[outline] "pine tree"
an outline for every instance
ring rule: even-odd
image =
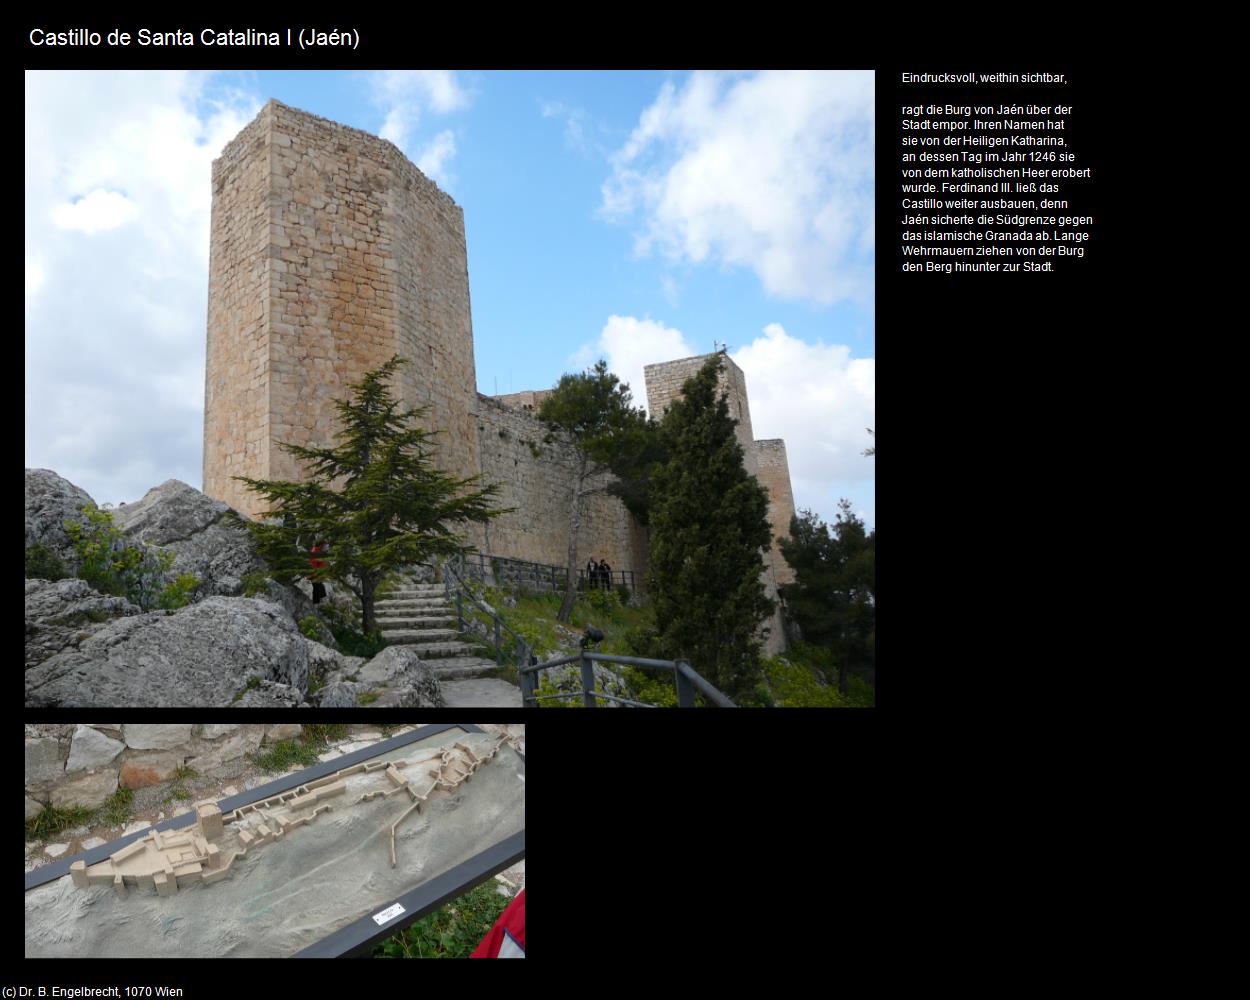
[[[625,446],[634,449],[638,438],[645,433],[646,417],[643,411],[633,407],[630,388],[609,371],[605,361],[601,360],[587,372],[563,375],[554,391],[542,402],[537,415],[547,428],[547,442],[559,440],[572,445],[574,457],[571,482],[566,590],[556,620],[567,623],[574,603],[578,576],[579,538],[586,496],[611,490],[613,485],[608,475],[611,463]]]
[[[361,602],[363,631],[367,634],[375,630],[375,593],[386,573],[398,567],[425,562],[434,556],[459,554],[468,550],[454,532],[466,523],[481,523],[506,511],[493,508],[497,486],[478,487],[478,478],[458,479],[435,469],[428,441],[435,434],[414,424],[429,408],[402,409],[385,383],[406,360],[397,356],[351,385],[355,398],[335,402],[342,424],[333,448],[312,448],[283,443],[283,449],[305,462],[310,478],[300,482],[235,477],[270,502],[263,521],[245,522],[277,580],[289,583],[299,579],[334,580],[346,586]],[[314,557],[326,563],[325,568],[313,569],[310,549],[318,539],[326,542],[329,550]]]
[[[657,653],[669,659],[685,659],[713,685],[735,699],[751,694],[762,679],[759,627],[772,613],[775,604],[766,596],[762,579],[763,549],[770,544],[767,491],[746,471],[724,391],[718,394],[719,354],[683,385],[683,395],[671,405],[662,423],[668,460],[654,471],[651,486],[649,591],[654,602],[658,634]]]

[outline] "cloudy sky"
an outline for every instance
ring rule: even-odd
[[[721,341],[746,374],[755,437],[786,439],[796,503],[831,521],[841,496],[875,527],[874,460],[862,455],[874,426],[873,74],[869,72],[393,72],[27,72],[25,100],[25,465],[54,469],[102,502],[132,501],[169,477],[202,486],[203,398],[211,162],[269,97],[390,139],[464,208],[479,392],[489,394],[550,387],[564,374],[604,358],[644,405],[643,365],[712,351]]]

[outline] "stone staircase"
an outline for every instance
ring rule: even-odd
[[[520,689],[514,684],[489,676],[498,669],[493,659],[482,658],[477,647],[461,641],[456,626],[455,610],[446,600],[443,584],[423,584],[407,581],[375,602],[375,609],[378,625],[388,643],[411,646],[423,661],[427,662],[440,682],[448,707],[521,707]]]

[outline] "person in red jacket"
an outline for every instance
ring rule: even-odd
[[[315,558],[326,550],[326,544],[324,540],[318,540],[310,550],[312,557],[309,561],[311,567],[315,570],[324,568],[328,565],[325,560]],[[315,605],[325,598],[326,592],[324,584],[314,579],[312,600]]]
[[[525,890],[522,889],[503,912],[472,954],[470,958],[525,958]]]

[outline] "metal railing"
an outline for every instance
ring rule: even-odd
[[[473,553],[465,557],[463,565],[465,574],[470,577],[494,586],[516,587],[538,591],[563,592],[567,581],[567,571],[566,567],[480,553]],[[633,570],[610,570],[608,583],[610,587],[626,586],[632,594],[637,593],[635,575]],[[578,590],[587,590],[586,574],[584,568],[578,571]]]
[[[505,624],[499,616],[479,598],[467,584],[469,577],[462,558],[448,559],[442,563],[442,575],[448,602],[455,604],[457,619],[457,631],[461,633],[471,632],[489,645],[492,634],[496,665],[503,666],[505,649],[515,660],[514,665],[518,667],[529,664],[532,658],[532,647],[519,635]],[[485,635],[468,627],[471,620],[483,625]],[[513,641],[505,646],[502,638],[505,633]],[[466,605],[471,616],[475,609],[478,615],[472,619],[466,615]]]
[[[695,691],[703,696],[707,704],[717,707],[737,707],[728,697],[715,688],[684,661],[669,661],[595,653],[584,650],[577,654],[542,663],[520,666],[519,673],[523,707],[542,707],[538,704],[544,700],[563,700],[581,697],[586,708],[597,708],[597,698],[637,707],[657,707],[595,690],[593,662],[613,663],[649,669],[668,670],[673,673],[677,691],[678,707],[695,707]],[[580,663],[582,691],[577,693],[537,695],[538,673],[545,669],[576,663]]]

